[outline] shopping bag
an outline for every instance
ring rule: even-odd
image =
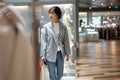
[[[38,68],[39,72],[41,72],[42,66],[42,64],[39,64]]]
[[[42,64],[43,65],[39,65],[41,66],[40,73],[40,80],[50,80],[49,77],[49,75],[48,70],[46,65]]]

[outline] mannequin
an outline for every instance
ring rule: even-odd
[[[65,12],[63,16],[63,20],[62,20],[65,25],[67,26],[68,32],[72,31],[73,25],[73,20],[72,20],[70,15],[71,11],[71,8],[67,7],[65,7],[64,10]]]
[[[63,16],[63,20],[62,20],[64,24],[64,26],[65,24],[68,30],[69,37],[70,47],[71,53],[71,57],[72,63],[74,60],[74,55],[73,50],[75,47],[74,42],[75,44],[75,39],[73,27],[73,20],[71,18],[71,13],[70,15],[71,11],[72,13],[71,8],[67,7],[64,7],[65,14],[64,12]]]
[[[0,11],[0,56],[0,80],[36,80],[35,63],[35,55],[33,54],[33,50],[31,42],[31,36],[30,32],[28,28],[25,24],[24,21],[18,11],[13,8],[13,6],[4,6]]]

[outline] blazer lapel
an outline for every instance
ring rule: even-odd
[[[58,39],[62,42],[64,37],[64,29],[62,23],[60,21],[59,26],[60,26],[59,29]]]
[[[59,34],[57,36],[55,33],[55,31],[54,31],[52,22],[50,22],[50,26],[48,27],[52,30],[52,34],[57,45],[59,39],[61,43],[62,42],[64,37],[64,30],[63,25],[60,21],[59,24]]]

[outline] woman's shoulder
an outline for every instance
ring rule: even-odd
[[[48,21],[45,25],[44,23],[44,26],[47,26],[51,24],[51,20],[49,23]]]
[[[48,23],[44,24],[43,28],[44,26],[44,28],[51,27],[51,22],[46,22]]]
[[[62,22],[60,22],[60,25],[65,29],[67,29],[66,25]]]

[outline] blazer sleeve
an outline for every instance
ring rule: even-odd
[[[64,30],[65,33],[64,36],[65,34],[64,39],[64,45],[65,51],[65,55],[67,55],[71,54],[70,51],[70,45],[69,41],[68,32],[66,26],[64,28],[65,32]]]
[[[45,56],[47,43],[47,34],[46,36],[47,33],[45,27],[46,26],[44,26],[41,31],[41,39],[40,52],[40,56]]]

